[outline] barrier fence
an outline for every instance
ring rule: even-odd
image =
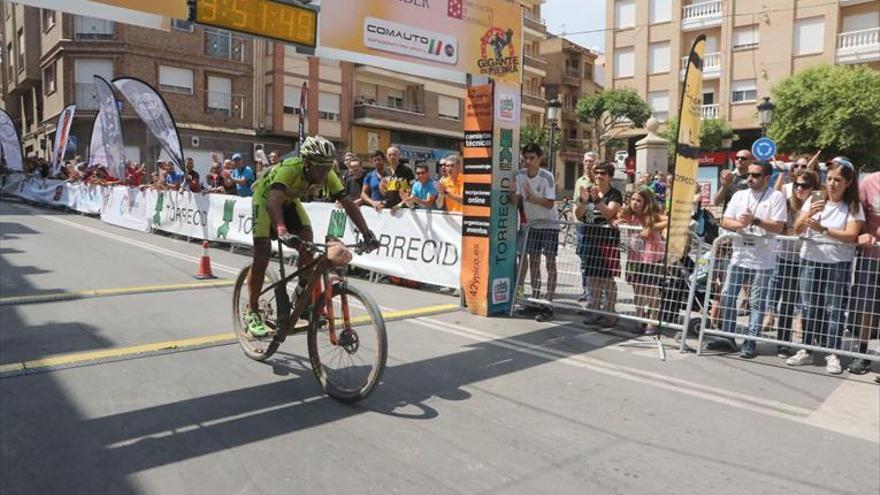
[[[251,198],[226,195],[170,191],[144,190],[122,186],[101,186],[29,177],[19,174],[11,174],[1,183],[2,191],[37,203],[68,208],[83,213],[100,215],[102,222],[144,232],[161,231],[196,239],[242,246],[252,246],[251,223]],[[377,211],[363,206],[361,210],[369,227],[379,238],[380,246],[378,250],[366,255],[355,255],[352,264],[375,273],[417,280],[429,284],[456,289],[460,286],[460,249],[462,216],[453,213],[406,209]],[[335,203],[304,203],[316,235],[326,232]],[[354,225],[349,219],[344,242],[355,242]]]
[[[525,226],[520,239],[516,301],[520,306],[541,305],[567,310],[583,311],[596,323],[611,326],[619,319],[645,325],[646,334],[651,335],[660,321],[663,328],[681,332],[680,347],[684,351],[688,334],[696,334],[700,320],[691,313],[702,302],[700,278],[705,279],[708,260],[704,255],[710,247],[692,235],[686,257],[666,266],[663,262],[665,243],[658,232],[643,237],[642,227],[622,225],[617,227],[569,222],[544,222]],[[573,243],[569,232],[575,232]],[[548,265],[547,254],[551,257]]]
[[[791,365],[807,364],[807,356],[803,353],[796,357],[794,349],[878,361],[880,345],[877,334],[880,323],[880,247],[857,248],[852,244],[821,242],[812,239],[788,236],[756,237],[727,233],[717,238],[713,244],[708,267],[709,277],[715,290],[704,292],[703,307],[717,306],[717,310],[703,312],[701,316],[700,349],[706,335],[730,339],[743,338],[745,351],[754,348],[751,342],[776,345],[772,351],[788,359]],[[754,264],[770,260],[770,266]]]

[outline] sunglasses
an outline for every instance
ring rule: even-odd
[[[736,160],[742,161],[750,159],[749,158],[745,156],[738,156],[737,155]]]
[[[747,175],[752,178],[762,178],[766,175],[762,173],[748,173]]]
[[[416,171],[416,174],[420,175],[425,174],[427,174],[427,171]]]
[[[608,172],[603,170],[595,170],[593,171],[594,175],[608,175]]]
[[[810,185],[811,184],[800,182],[796,182],[794,186],[795,188],[800,189],[811,189],[814,187]]]
[[[808,168],[808,164],[796,164],[794,168],[797,169],[804,169]]]

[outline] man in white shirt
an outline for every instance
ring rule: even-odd
[[[511,192],[513,205],[522,198],[526,220],[529,226],[524,253],[527,256],[533,297],[537,299],[541,298],[540,262],[542,253],[546,259],[547,281],[547,290],[543,297],[548,300],[553,300],[557,282],[556,258],[559,238],[559,228],[557,212],[555,206],[555,180],[550,172],[540,167],[541,149],[537,144],[530,143],[524,147],[522,153],[526,167],[517,173],[515,190]],[[542,321],[552,318],[552,312],[545,310]]]
[[[721,330],[732,334],[736,333],[736,299],[743,284],[751,284],[750,299],[750,314],[746,338],[739,356],[748,359],[755,357],[755,341],[748,338],[758,335],[764,315],[768,283],[774,269],[776,245],[775,235],[783,231],[787,217],[787,209],[784,195],[770,186],[772,167],[767,163],[749,165],[746,180],[749,189],[734,192],[723,215],[720,227],[740,234],[734,238],[730,263],[721,297]]]

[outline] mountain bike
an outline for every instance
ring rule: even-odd
[[[257,338],[248,333],[244,319],[249,310],[248,293],[249,265],[242,269],[235,283],[233,294],[233,326],[240,346],[248,357],[261,362],[267,360],[289,336],[306,333],[309,358],[312,369],[324,392],[334,399],[344,402],[355,402],[368,396],[378,384],[385,368],[387,356],[387,340],[384,318],[375,301],[366,293],[347,281],[347,266],[335,267],[327,257],[327,249],[332,245],[299,241],[313,256],[312,260],[289,275],[285,275],[283,244],[278,240],[279,262],[277,270],[269,267],[259,301],[259,312],[265,325],[271,329],[270,334]],[[364,242],[344,246],[360,254],[366,250]]]

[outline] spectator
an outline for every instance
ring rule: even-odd
[[[818,160],[821,149],[816,154],[812,155],[806,154],[799,155],[791,165],[789,176],[792,180],[791,182],[785,182],[785,174],[779,174],[775,183],[775,188],[782,191],[785,197],[788,198],[792,196],[792,191],[795,171],[810,169],[818,175],[820,174]]]
[[[541,254],[545,257],[547,276],[546,293],[542,295],[549,301],[553,300],[557,283],[557,274],[556,259],[559,236],[559,228],[555,200],[555,181],[552,173],[540,167],[542,152],[541,147],[534,143],[525,145],[522,152],[526,167],[520,170],[516,176],[515,190],[511,191],[511,203],[515,204],[522,198],[526,219],[529,226],[525,249],[525,253],[527,257],[533,298],[538,299],[542,298],[541,289],[540,270]],[[535,317],[539,321],[546,321],[553,318],[552,308],[546,307]]]
[[[596,323],[611,326],[616,324],[617,318],[611,315],[615,312],[617,289],[614,278],[620,275],[619,247],[620,239],[618,230],[609,228],[612,221],[616,220],[623,201],[623,194],[610,184],[615,169],[612,163],[604,163],[594,166],[593,172],[595,183],[590,189],[581,190],[580,203],[576,211],[576,217],[585,224],[583,239],[577,249],[581,262],[582,277],[587,279],[589,292],[588,307],[598,311],[605,311],[607,315],[591,315],[583,321],[588,324]]]
[[[419,207],[427,209],[433,209],[438,196],[438,192],[434,182],[430,177],[428,166],[424,163],[419,163],[416,167],[416,180],[413,184],[411,194],[403,193],[405,198],[403,203],[410,207]]]
[[[437,207],[452,212],[463,213],[463,198],[464,178],[461,172],[461,163],[460,158],[456,155],[449,155],[444,159],[446,175],[442,178],[437,186],[438,195],[437,200]]]
[[[671,212],[672,202],[672,191],[675,177],[673,173],[667,173],[665,177],[665,187],[666,193],[663,201],[664,209],[667,213]],[[695,206],[702,207],[702,197],[701,192],[697,191],[695,199]],[[699,201],[696,199],[699,198]]]
[[[139,187],[142,182],[144,173],[146,168],[145,164],[136,165],[131,161],[126,161],[125,166],[125,176],[124,174],[125,184],[129,187]]]
[[[105,166],[101,165],[97,165],[95,173],[90,182],[97,185],[113,185],[119,183],[119,179],[111,175]]]
[[[237,195],[237,188],[236,184],[232,181],[232,174],[235,168],[233,161],[229,159],[225,159],[223,163],[223,169],[221,170],[221,174],[224,178],[224,182],[225,194],[233,195]]]
[[[357,207],[365,204],[362,197],[365,176],[360,159],[355,156],[348,161],[346,174],[343,179],[346,196],[350,198]]]
[[[185,161],[183,188],[192,192],[195,193],[201,192],[202,189],[200,181],[200,175],[194,168],[194,162],[192,158],[186,158]]]
[[[651,181],[650,186],[655,195],[657,202],[665,206],[668,190],[667,188],[666,175],[656,171]]]
[[[269,166],[269,160],[262,145],[256,145],[254,148],[254,161],[255,175],[257,178],[262,177],[265,173]]]
[[[658,319],[659,297],[659,288],[662,283],[663,260],[665,246],[662,234],[668,223],[668,218],[664,214],[659,202],[651,189],[647,187],[641,187],[633,193],[627,209],[621,209],[620,218],[616,221],[617,225],[633,225],[642,229],[637,232],[629,232],[628,255],[626,270],[626,281],[633,286],[636,316],[654,321]],[[645,329],[645,335],[656,335],[657,331],[653,324],[641,324]]]
[[[726,210],[727,206],[735,192],[750,188],[747,184],[749,166],[753,164],[753,157],[750,151],[746,150],[741,150],[736,153],[735,171],[725,170],[721,170],[721,184],[715,195],[713,203],[716,205],[721,205],[723,210]]]
[[[765,162],[760,164],[753,164],[748,167],[746,183],[749,189],[738,191],[732,195],[721,221],[722,228],[740,233],[734,238],[729,267],[721,295],[721,330],[735,335],[737,327],[736,299],[744,284],[750,284],[749,300],[750,312],[747,334],[739,357],[750,359],[757,355],[755,341],[748,338],[757,336],[761,328],[769,281],[775,264],[776,241],[773,236],[783,231],[787,217],[785,199],[781,193],[770,186],[772,166]],[[733,338],[728,338],[729,345],[736,348]]]
[[[397,147],[393,146],[388,148],[387,153],[388,166],[390,171],[379,184],[380,191],[384,198],[384,208],[390,208],[396,206],[403,200],[401,194],[408,193],[415,178],[413,171],[406,165],[400,162],[400,151]]]
[[[800,268],[799,241],[789,239],[780,241],[776,253],[776,265],[769,284],[767,302],[767,314],[773,311],[779,316],[776,325],[776,337],[780,342],[792,342],[792,327],[795,308],[801,306],[801,297],[798,286]],[[819,186],[819,176],[805,167],[796,169],[793,173],[793,192],[787,199],[787,219],[782,234],[786,236],[796,236],[794,225],[804,203]],[[777,356],[784,359],[791,357],[791,349],[786,345],[780,345],[777,349]],[[766,318],[763,325],[765,329],[772,327],[773,323]]]
[[[162,162],[158,162],[161,169],[165,171],[164,179],[165,183],[165,189],[176,191],[180,189],[184,179],[184,174],[178,170],[176,166],[170,161]]]
[[[362,193],[361,194],[362,204],[370,206],[380,212],[384,206],[384,195],[380,189],[380,185],[383,179],[386,175],[385,160],[385,154],[380,150],[376,150],[370,154],[370,158],[374,166],[373,170],[366,174],[363,183]]]
[[[255,175],[252,168],[244,163],[240,154],[236,153],[232,155],[233,169],[231,175],[231,181],[236,185],[236,194],[241,197],[250,197],[253,193],[251,187],[255,180]]]
[[[820,197],[815,194],[805,202],[795,226],[796,232],[807,237],[800,250],[801,264],[800,290],[804,298],[803,344],[808,345],[820,345],[832,349],[837,349],[845,322],[844,308],[857,241],[866,217],[859,201],[859,188],[857,175],[850,161],[844,157],[836,157],[828,166],[825,191]],[[812,360],[811,352],[803,349],[787,360],[787,364],[794,366],[806,364]],[[839,375],[842,371],[838,356],[832,353],[826,357],[826,372]]]
[[[582,176],[577,179],[575,183],[573,197],[576,202],[583,196],[582,191],[590,189],[594,185],[593,168],[597,162],[598,158],[598,153],[589,151],[583,154],[582,165]],[[588,298],[588,281],[586,277],[582,277],[582,292],[578,300],[580,302],[585,302]],[[584,230],[584,226],[579,226],[577,232],[577,244],[581,245],[583,241]],[[581,266],[581,271],[583,274],[585,267]]]
[[[880,240],[880,172],[874,172],[861,179],[859,186],[859,197],[865,217],[863,232],[857,240],[862,252],[856,264],[856,275],[852,301],[854,306],[853,321],[860,330],[859,341],[859,352],[866,354],[872,330],[880,328],[880,249],[877,245]],[[848,372],[855,374],[865,374],[870,367],[870,361],[863,359],[854,359],[847,368]]]
[[[215,193],[224,193],[226,189],[225,186],[225,179],[222,173],[222,167],[220,163],[213,161],[209,172],[206,176],[206,192]]]

